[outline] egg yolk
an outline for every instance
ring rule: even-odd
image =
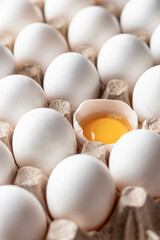
[[[90,121],[83,126],[83,133],[86,138],[90,141],[96,141],[101,142],[105,144],[112,144],[116,142],[120,137],[132,129],[132,128],[127,119],[122,118],[108,117],[101,117]]]

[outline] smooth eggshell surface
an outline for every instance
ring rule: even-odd
[[[100,78],[105,85],[107,84],[109,80],[118,78],[116,79],[125,80],[128,84],[132,92],[134,86],[136,82],[143,72],[144,72],[153,65],[153,61],[151,53],[147,45],[137,37],[130,34],[120,34],[113,37],[106,42],[101,49],[98,56],[97,65],[100,76]]]
[[[77,146],[76,139],[74,132],[71,125],[68,120],[55,110],[44,108],[40,108],[32,110],[26,114],[21,118],[16,126],[13,136],[13,150],[16,161],[19,167],[28,166],[36,167],[41,169],[45,174],[49,176],[54,167],[62,160],[70,155],[75,154],[77,150]]]
[[[0,185],[11,184],[13,182],[16,172],[16,165],[14,161],[13,157],[10,151],[6,145],[1,141],[0,142]]]
[[[20,33],[17,38],[15,42],[14,48],[14,52],[15,58],[18,63],[19,64],[28,63],[35,63],[41,66],[41,68],[45,71],[48,66],[53,59],[59,55],[69,50],[68,49],[67,43],[63,36],[56,30],[50,26],[44,23],[33,23],[24,28]]]
[[[114,183],[110,174],[107,167],[101,161],[94,157],[87,155],[82,154],[78,155],[74,155],[65,159],[60,163],[57,166],[53,171],[49,179],[47,187],[47,201],[50,212],[53,218],[57,219],[62,218],[71,220],[75,222],[82,228],[86,230],[94,230],[100,227],[106,220],[111,212],[114,204],[115,198],[115,188]]]
[[[153,67],[148,70],[140,77],[135,86],[133,93],[133,99],[132,101],[133,105],[133,109],[137,112],[138,118],[140,122],[144,121],[145,119],[154,117],[159,118],[160,116],[160,65],[158,65]]]
[[[159,24],[154,31],[151,37],[150,41],[150,45],[151,51],[155,64],[160,64],[160,24]]]
[[[134,130],[122,136],[114,146],[111,153],[109,161],[109,168],[110,172],[113,177],[116,184],[116,187],[120,190],[128,186],[134,186],[143,187],[151,196],[156,197],[160,197],[160,189],[159,185],[160,179],[160,136],[152,131],[146,130]]]
[[[104,8],[97,6],[91,6],[84,9],[83,9],[76,14],[72,20],[69,26],[68,33],[68,40],[71,47],[74,50],[78,47],[82,45],[90,46],[92,47],[98,52],[103,44],[111,37],[116,34],[120,33],[120,27],[117,19]]]
[[[46,0],[45,3],[44,13],[45,15],[46,20],[49,21],[57,18],[66,17],[66,19],[70,21],[73,16],[81,9],[94,4],[94,0],[57,0],[59,1],[53,0]]]
[[[20,75],[11,75],[9,76],[4,78],[0,80],[0,120],[6,122],[7,122],[14,127],[20,118],[27,112],[35,108],[48,106],[47,105],[47,99],[46,95],[40,85],[34,80],[26,76]]]
[[[126,4],[122,12],[120,21],[121,23],[122,29],[125,33],[126,32],[134,30],[144,30],[150,35],[151,35],[156,26],[160,23],[160,1],[158,0],[129,0]]]
[[[43,209],[40,203],[36,198],[36,197],[26,190],[16,186],[6,185],[0,187],[0,239],[15,240],[43,240],[46,232],[47,227],[45,214]]]
[[[18,34],[25,26],[34,22],[41,22],[43,21],[43,17],[42,13],[38,7],[27,0],[6,0],[0,2],[0,31],[8,32],[12,34],[15,38]]]
[[[97,98],[99,94],[100,85],[99,76],[97,71],[94,65],[90,61],[80,54],[76,53],[66,53],[59,56],[55,59],[53,61],[49,66],[46,72],[44,79],[44,89],[47,95],[49,102],[55,99],[60,99],[69,101],[75,109],[78,107],[81,102],[87,99]]]
[[[14,73],[16,68],[16,63],[14,57],[9,49],[4,46],[5,45],[0,44],[0,79],[6,76],[10,75]]]

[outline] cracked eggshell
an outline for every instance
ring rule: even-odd
[[[123,32],[128,32],[134,30],[144,30],[150,36],[156,27],[160,22],[160,1],[158,0],[140,0],[142,1],[136,0],[129,0],[126,4],[122,11],[120,21]]]
[[[27,112],[35,108],[43,107],[47,106],[47,98],[45,93],[41,87],[36,81],[29,77],[21,75],[10,75],[0,80],[0,121],[8,122],[13,128],[17,124],[18,120]]]
[[[8,147],[1,141],[0,142],[0,185],[11,184],[12,184],[16,174],[17,168],[15,162],[11,153]]]
[[[106,41],[111,37],[116,34],[120,33],[120,27],[118,21],[115,16],[114,16],[110,13],[104,8],[99,6],[92,6],[85,8],[78,12],[74,17],[71,22],[69,26],[68,33],[68,39],[71,49],[74,50],[78,47],[84,45],[92,47],[98,52],[105,41]]]
[[[129,121],[134,130],[135,129],[138,127],[138,120],[136,112],[132,110],[130,106],[127,104],[123,102],[115,100],[101,99],[97,99],[93,100],[90,100],[82,102],[74,114],[73,122],[74,126],[74,131],[75,131],[78,142],[81,146],[86,142],[88,141],[84,135],[83,134],[83,130],[80,124],[82,121],[92,115],[94,115],[98,113],[112,113],[119,114],[126,117]],[[109,151],[111,151],[114,144],[109,144],[108,147]]]
[[[145,130],[139,129],[141,130],[135,130],[128,133],[121,137],[114,146],[111,153],[109,160],[109,169],[112,176],[116,184],[116,187],[120,190],[128,186],[132,186],[143,187],[151,196],[156,197],[160,197],[160,189],[159,185],[160,179],[160,163],[159,159],[160,153],[160,136],[157,134],[149,130]]]
[[[83,8],[88,7],[86,6],[94,5],[94,0],[57,0],[59,1],[53,0],[46,0],[45,3],[44,11],[45,17],[47,21],[53,20],[55,18],[66,17],[69,22],[73,16],[79,11]]]
[[[13,136],[13,150],[16,162],[19,167],[28,166],[36,167],[41,169],[47,176],[49,176],[54,167],[62,160],[66,157],[76,153],[77,149],[77,144],[75,135],[72,127],[68,120],[55,110],[44,108],[40,108],[38,109],[34,109],[27,113],[21,118],[16,126]]]
[[[160,24],[159,24],[154,31],[151,37],[150,42],[150,47],[153,58],[156,65],[160,64]]]
[[[120,34],[113,37],[106,42],[101,49],[98,56],[97,62],[97,66],[101,81],[106,85],[110,79],[116,79],[125,80],[128,84],[131,92],[136,82],[143,72],[144,72],[153,65],[153,61],[151,53],[149,47],[141,40],[135,36],[130,34]]]
[[[101,227],[107,219],[112,210],[114,204],[115,198],[115,186],[112,178],[106,165],[96,158],[95,157],[83,154],[77,154],[79,155],[74,155],[67,158],[57,165],[50,176],[47,187],[47,201],[49,209],[51,214],[54,219],[66,219],[71,220],[75,222],[82,228],[86,230],[95,230]]]
[[[90,61],[80,54],[76,53],[66,53],[59,56],[55,59],[53,61],[49,66],[45,74],[44,81],[44,89],[47,95],[49,102],[56,99],[60,99],[68,101],[71,103],[74,109],[77,109],[80,103],[87,99],[98,98],[100,86],[99,76],[97,71],[94,65]]]
[[[16,69],[16,63],[14,57],[11,52],[8,48],[1,44],[0,45],[0,79],[6,76],[10,75],[14,73]]]
[[[24,189],[17,186],[9,185],[1,186],[0,187],[0,237],[1,239],[14,240],[12,239],[19,240],[43,240],[47,229],[47,225],[46,218],[44,211],[40,203],[35,196],[28,191]]]
[[[68,51],[68,48],[66,40],[64,38],[58,31],[47,24],[43,23],[33,23],[24,28],[20,33],[15,41],[14,50],[15,59],[19,65],[26,63],[34,63],[40,65],[43,70],[44,71],[45,71],[52,60],[59,55],[63,53]]]
[[[25,26],[34,22],[41,22],[43,21],[43,17],[42,13],[38,7],[27,0],[6,0],[0,2],[0,31],[8,32],[12,34],[15,37],[15,39],[18,34]]]
[[[133,93],[133,98],[132,100],[133,108],[137,113],[139,121],[139,122],[143,122],[145,119],[150,118],[157,117],[155,118],[160,118],[160,64],[149,69],[140,77],[135,86]]]

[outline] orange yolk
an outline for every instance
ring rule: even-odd
[[[127,119],[118,117],[119,118],[111,117],[99,117],[101,118],[94,119],[83,125],[83,133],[86,138],[90,141],[96,141],[101,142],[105,144],[112,144],[116,142],[120,137],[132,129],[131,125],[130,124]]]

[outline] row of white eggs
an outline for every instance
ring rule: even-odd
[[[150,131],[142,130],[134,130],[124,135],[115,145],[111,153],[109,161],[109,169],[96,158],[85,155],[77,155],[77,144],[75,134],[69,122],[56,111],[41,107],[47,107],[47,101],[60,98],[71,102],[75,109],[85,100],[98,97],[100,85],[98,73],[93,64],[78,53],[67,53],[60,55],[68,49],[67,44],[63,37],[44,23],[33,23],[22,30],[16,40],[18,49],[14,51],[15,58],[19,55],[19,62],[31,61],[40,64],[46,71],[44,79],[44,91],[33,79],[19,75],[13,75],[16,65],[13,55],[7,49],[2,46],[0,48],[3,58],[1,63],[3,68],[0,83],[0,120],[8,122],[15,128],[13,136],[13,151],[15,160],[7,147],[0,141],[0,185],[12,184],[16,173],[15,161],[19,167],[30,165],[42,169],[49,178],[46,195],[48,207],[52,218],[66,218],[74,221],[85,230],[95,230],[102,226],[111,212],[115,201],[115,187],[120,190],[129,185],[144,187],[146,191],[154,197],[160,197],[159,184],[160,176],[159,172],[160,136]],[[148,117],[159,117],[159,80],[160,66],[152,67],[153,61],[149,48],[140,40],[134,36],[117,32],[118,35],[111,38],[105,43],[99,53],[97,66],[101,80],[106,84],[110,78],[121,78],[127,81],[132,92],[134,85],[133,98],[133,106],[141,122]],[[0,239],[15,240],[43,240],[47,226],[44,212],[41,205],[35,197],[24,189],[14,186],[5,185],[0,187]],[[52,5],[60,3],[65,5],[66,0],[62,1],[47,0],[45,12],[52,10]],[[148,1],[144,1],[151,11],[158,9],[158,1]],[[35,7],[36,11],[28,7],[27,20],[30,13],[41,21],[40,13]],[[118,27],[116,19],[105,10],[93,7],[104,13]],[[13,22],[12,30],[16,25],[23,28],[22,14],[19,22]],[[74,1],[79,6],[85,2],[69,0],[73,7]],[[137,124],[136,114],[130,108],[135,119],[135,129]],[[13,1],[1,0],[5,6]],[[17,35],[20,31],[17,26],[15,34]],[[22,8],[24,3],[29,6],[28,2],[23,0]],[[88,5],[92,5],[94,1],[88,1]],[[54,42],[48,42],[48,38],[52,40],[53,36]],[[19,12],[26,16],[20,8]],[[97,45],[103,39],[97,40]],[[26,41],[33,35],[32,40]],[[41,45],[37,40],[41,38]],[[78,88],[80,95],[76,94]],[[10,4],[10,12],[13,9]],[[53,82],[53,78],[58,80]],[[116,75],[111,76],[117,71]],[[9,27],[11,22],[10,18]]]

